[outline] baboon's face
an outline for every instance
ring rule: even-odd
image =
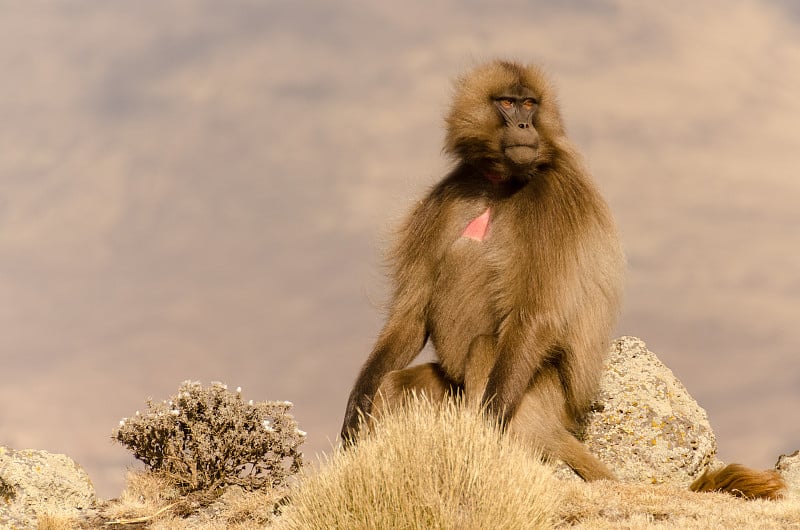
[[[539,70],[511,63],[495,62],[477,69],[459,80],[451,109],[447,119],[448,126],[445,150],[459,160],[476,166],[495,179],[505,180],[511,177],[529,178],[537,168],[550,162],[554,152],[553,146],[563,134],[560,117],[551,90]]]
[[[536,157],[539,144],[539,136],[534,125],[534,117],[539,104],[532,90],[522,85],[515,85],[493,98],[493,102],[503,122],[498,131],[501,150],[510,166],[524,170],[532,164]]]

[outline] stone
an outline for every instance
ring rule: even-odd
[[[37,518],[44,514],[73,517],[79,517],[95,504],[96,498],[93,484],[84,470],[67,456],[39,450],[22,450],[16,451],[0,446],[0,528],[17,529],[38,527]]]
[[[640,339],[633,337],[622,337],[612,342],[596,405],[589,416],[582,437],[589,449],[613,470],[619,480],[626,482],[666,483],[687,486],[710,465],[716,465],[716,441],[706,413],[689,394],[686,389],[674,375]],[[562,479],[575,474],[565,466],[556,472]]]
[[[800,497],[800,449],[789,455],[781,455],[776,463],[775,468],[785,479],[790,495]]]

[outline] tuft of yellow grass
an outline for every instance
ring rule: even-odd
[[[266,528],[274,518],[276,505],[285,493],[285,488],[263,488],[249,491],[235,485],[207,492],[200,491],[182,495],[180,490],[167,475],[149,471],[136,471],[128,474],[126,487],[119,499],[112,502],[103,510],[103,516],[107,521],[104,526],[110,528],[139,527],[144,524],[148,528],[154,530],[249,530],[257,528]]]
[[[37,530],[73,530],[78,527],[78,523],[74,517],[66,516],[62,516],[51,514],[46,514],[38,517],[37,526]]]
[[[116,522],[125,522],[141,519],[154,520],[162,513],[167,512],[166,508],[179,500],[181,496],[179,488],[164,474],[145,471],[130,471],[126,479],[126,487],[119,498],[105,509],[105,517]]]
[[[434,406],[423,399],[411,398],[405,407],[381,418],[370,433],[362,438],[354,448],[336,450],[316,474],[306,473],[288,495],[291,500],[275,523],[275,528],[285,530],[317,528],[368,529],[522,529],[551,528],[555,521],[556,506],[560,501],[559,484],[548,467],[541,460],[489,426],[478,412],[453,402]]]

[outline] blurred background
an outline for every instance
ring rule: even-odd
[[[440,152],[452,77],[480,61],[500,56],[542,64],[558,85],[567,127],[616,215],[629,262],[625,304],[617,334],[639,335],[677,375],[709,414],[723,460],[770,468],[780,454],[800,449],[800,325],[800,9],[794,1],[645,3],[616,0],[549,2],[418,2],[205,0],[0,2],[0,445],[67,453],[88,471],[103,498],[119,495],[131,456],[109,438],[119,419],[145,407],[145,398],[165,399],[187,379],[241,386],[246,400],[291,400],[301,428],[308,432],[307,455],[329,451],[338,434],[348,391],[381,326],[386,292],[382,255],[396,223],[418,196],[450,167]]]

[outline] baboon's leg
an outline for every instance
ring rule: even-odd
[[[373,417],[378,418],[393,408],[401,404],[406,397],[413,391],[418,395],[424,395],[432,402],[440,402],[452,390],[453,386],[444,374],[439,364],[435,363],[429,363],[400,370],[390,372],[383,377],[373,402],[372,413]]]
[[[615,479],[613,472],[602,462],[588,450],[587,446],[575,438],[575,436],[564,428],[557,432],[562,444],[557,445],[558,452],[554,455],[565,463],[570,467],[582,478],[587,481],[602,480],[602,479],[613,480]]]
[[[605,370],[604,363],[609,346],[607,338],[610,332],[604,329],[601,325],[604,321],[598,317],[599,322],[586,322],[589,318],[576,319],[570,331],[571,335],[565,339],[563,353],[558,367],[565,393],[565,401],[570,415],[578,423],[584,421],[598,392],[600,377]]]
[[[565,407],[563,390],[557,372],[553,369],[544,369],[535,379],[529,391],[524,397],[509,425],[509,432],[532,447],[542,449],[546,456],[561,460],[585,480],[614,479],[613,473],[579,441],[569,431],[567,426],[572,423]]]
[[[493,335],[480,335],[475,337],[470,345],[465,371],[464,392],[466,402],[472,405],[478,405],[483,397],[489,376],[496,359],[496,337]]]

